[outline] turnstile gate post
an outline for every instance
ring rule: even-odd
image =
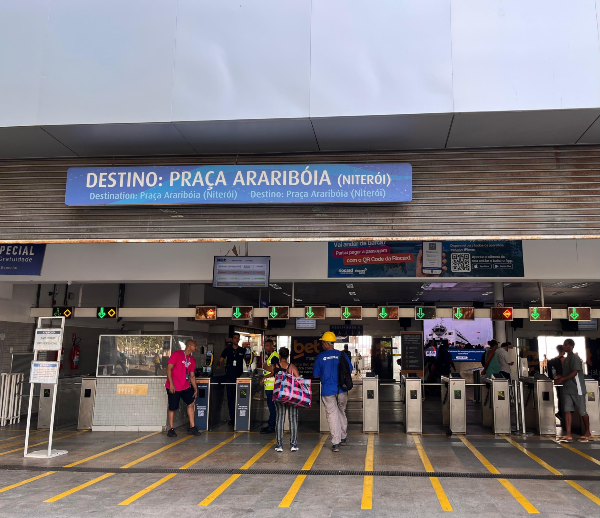
[[[458,374],[452,374],[448,377],[444,376],[441,377],[442,389],[441,391],[442,403],[443,426],[448,426],[452,433],[466,434],[466,380]]]
[[[251,421],[250,417],[251,407],[251,392],[252,380],[249,378],[238,378],[236,382],[235,419],[234,430],[239,431],[249,431]]]
[[[585,375],[585,386],[586,390],[585,394],[586,402],[586,409],[589,420],[590,432],[592,436],[600,436],[600,412],[599,389],[598,381],[592,377]],[[573,421],[573,429],[579,429],[580,433],[584,434],[585,426],[579,412],[575,409]]]
[[[379,433],[379,413],[378,376],[373,377],[367,377],[363,378],[362,394],[363,404],[363,433],[370,432]]]
[[[511,434],[510,410],[509,381],[504,378],[495,378],[492,374],[492,377],[483,376],[482,381],[486,384],[482,393],[482,408],[483,426],[491,427],[495,434]]]
[[[197,396],[195,402],[195,426],[200,430],[209,430],[210,395],[210,379],[206,378],[196,378],[197,388]]]
[[[402,380],[404,387],[404,417],[406,433],[422,433],[422,401],[423,397],[422,388],[422,380],[418,377],[412,377],[402,376]]]
[[[537,375],[540,377],[527,377],[521,378],[523,385],[523,392],[525,416],[524,425],[525,429],[536,429],[538,434],[543,435],[556,435],[556,423],[553,381],[543,375]]]

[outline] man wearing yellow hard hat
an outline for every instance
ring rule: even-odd
[[[333,443],[332,451],[339,452],[339,445],[348,445],[347,434],[347,424],[346,409],[348,398],[348,390],[352,388],[351,374],[352,370],[351,362],[343,352],[335,350],[334,345],[337,336],[332,332],[325,332],[321,338],[323,351],[316,358],[313,369],[313,376],[320,378],[321,386],[321,395],[324,405]],[[347,362],[347,370],[344,363],[340,369],[340,362]]]

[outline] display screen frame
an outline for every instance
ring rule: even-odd
[[[213,269],[213,277],[212,286],[216,288],[269,288],[271,270],[270,266],[271,260],[271,256],[214,256]],[[242,265],[251,263],[253,259],[261,259],[266,260],[254,264],[259,264],[266,263],[267,269],[264,284],[254,284],[241,282],[236,284],[232,284],[228,285],[218,282],[217,267],[220,260],[227,261],[237,262]]]

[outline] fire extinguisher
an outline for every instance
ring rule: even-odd
[[[71,365],[71,369],[74,370],[79,368],[80,351],[80,347],[79,344],[81,340],[81,338],[77,338],[79,339],[74,340],[72,346],[72,347],[70,355]]]

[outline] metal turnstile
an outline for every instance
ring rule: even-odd
[[[585,375],[586,393],[586,410],[589,417],[590,432],[594,436],[600,436],[600,408],[599,385],[598,381],[592,377]],[[585,427],[583,421],[576,408],[573,420],[573,428],[576,429],[579,425],[579,431],[583,434]]]
[[[96,387],[96,378],[82,378],[81,390],[79,408],[79,412],[77,428],[79,430],[92,430],[93,418],[95,399]]]
[[[377,376],[373,377],[367,377],[362,379],[363,419],[363,433],[370,432],[379,433],[379,385]]]
[[[196,378],[197,388],[197,396],[195,402],[195,414],[194,418],[196,427],[200,430],[209,430],[210,394],[210,378]]]
[[[452,433],[466,434],[466,380],[457,373],[451,373],[449,377],[441,376],[441,389],[442,407],[443,425],[448,426]]]
[[[59,428],[78,425],[79,412],[82,381],[82,377],[70,377],[66,378],[59,378],[58,384],[41,384],[37,428],[40,429],[49,429],[51,422],[53,394],[57,389],[56,406],[54,421],[54,427]]]
[[[250,416],[251,408],[251,392],[252,382],[251,378],[238,378],[236,382],[235,419],[234,430],[239,431],[249,431],[251,420]]]
[[[422,388],[422,381],[420,377],[402,376],[402,381],[404,388],[404,396],[403,400],[404,406],[404,417],[406,433],[422,433],[422,401],[423,397]]]
[[[523,405],[525,417],[525,424],[526,430],[536,430],[539,435],[556,435],[556,420],[555,411],[554,388],[553,381],[544,375],[536,374],[536,377],[524,377],[520,379],[523,387]]]
[[[482,392],[482,410],[483,426],[491,427],[495,434],[511,434],[510,409],[509,384],[509,379],[492,377],[482,376],[481,380],[485,385]]]

